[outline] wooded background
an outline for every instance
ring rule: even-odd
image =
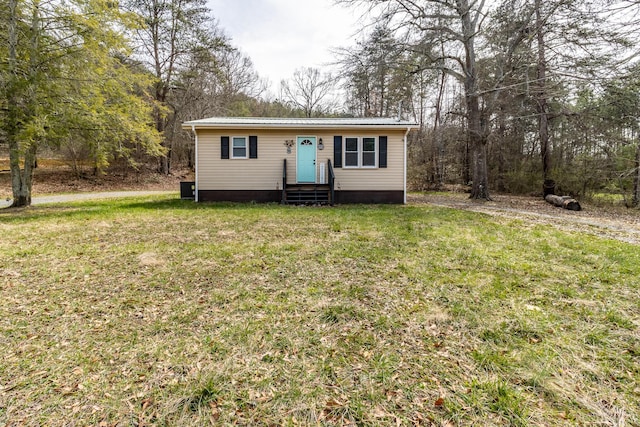
[[[13,0],[0,4],[0,145],[9,153],[15,206],[30,204],[33,169],[40,154],[64,158],[77,175],[109,173],[109,165],[126,163],[132,169],[151,167],[167,175],[177,167],[193,167],[193,137],[179,127],[183,121],[213,116],[346,117],[401,117],[421,124],[409,140],[409,186],[416,190],[471,186],[471,197],[489,199],[491,191],[542,194],[544,181],[554,180],[560,193],[581,198],[603,193],[622,195],[627,206],[640,205],[640,66],[637,61],[640,2],[596,0],[517,0],[487,2],[479,0],[337,0],[338,6],[362,9],[365,21],[354,45],[335,49],[335,64],[327,69],[299,68],[270,95],[268,82],[261,78],[239,46],[234,46],[204,0]]]

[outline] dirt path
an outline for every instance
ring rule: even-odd
[[[411,194],[408,198],[409,203],[422,204],[427,204],[484,213],[509,219],[518,219],[533,223],[552,225],[560,230],[585,232],[598,236],[635,244],[640,244],[640,211],[621,208],[614,208],[606,209],[593,206],[583,206],[584,210],[579,212],[566,210],[552,206],[541,198],[518,196],[493,196],[493,201],[486,202],[470,200],[466,193]]]

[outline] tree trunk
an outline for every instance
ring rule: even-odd
[[[166,153],[164,156],[160,157],[160,172],[164,175],[169,175],[171,170],[171,160],[170,162],[171,151],[170,147],[167,146],[167,141],[165,137],[165,143],[164,145],[167,150],[166,149]]]
[[[7,86],[7,97],[6,136],[8,144],[13,198],[12,207],[19,207],[31,205],[31,187],[33,168],[33,163],[35,159],[35,144],[30,147],[25,154],[24,165],[24,171],[20,168],[21,154],[19,136],[19,126],[21,119],[22,109],[19,103],[18,89],[17,56],[18,33],[17,22],[17,0],[9,0],[9,20],[8,31],[9,47],[8,70],[9,80]]]
[[[442,104],[444,95],[446,80],[446,73],[441,71],[441,78],[436,99],[434,125],[433,132],[434,132],[435,146],[433,157],[434,181],[438,188],[442,187],[444,183],[443,159],[444,155],[444,150],[443,133],[441,127],[442,117],[441,119],[442,109]],[[444,56],[444,46],[442,43],[442,51]]]
[[[544,24],[541,13],[541,0],[536,0],[535,3],[536,26],[538,50],[537,75],[537,83],[538,89],[537,93],[536,106],[538,116],[539,132],[543,176],[543,180],[549,179],[551,164],[549,141],[549,132],[548,127],[549,118],[547,94],[546,81],[546,58],[543,26]]]
[[[473,90],[469,90],[466,96],[467,100],[468,126],[469,141],[472,152],[473,179],[470,198],[477,199],[491,200],[489,192],[488,179],[487,156],[487,146],[482,127],[482,122],[477,91]],[[474,79],[472,83],[473,87],[477,87]]]
[[[462,156],[462,160],[463,172],[462,171],[464,185],[468,185],[472,180],[471,167],[471,153],[470,142],[468,136],[468,125],[462,117],[460,121],[462,132],[467,134],[467,138],[465,140],[464,151]]]
[[[166,120],[162,112],[158,109],[156,113],[156,129],[161,136],[162,140],[162,145],[166,150],[165,155],[159,158],[158,172],[165,175],[169,175],[171,168],[171,157],[172,141],[170,141],[166,134]],[[161,103],[164,104],[164,100],[160,100]]]
[[[478,83],[478,73],[476,67],[475,45],[476,23],[471,16],[471,8],[466,0],[457,0],[458,8],[460,14],[465,52],[464,71],[464,84],[468,123],[468,139],[471,147],[473,158],[473,180],[470,198],[491,200],[489,193],[488,183],[487,150],[480,108],[480,99]]]
[[[543,197],[545,197],[550,194],[553,195],[555,194],[555,188],[556,184],[554,180],[548,179],[544,181],[543,186]]]
[[[10,159],[12,179],[12,188],[13,198],[12,207],[22,207],[31,205],[32,182],[36,151],[36,144],[29,146],[24,156],[24,167],[21,171],[19,165],[20,158],[19,145],[16,140],[12,147],[10,147]]]
[[[35,115],[33,82],[37,80],[37,74],[39,58],[40,16],[39,1],[34,1],[31,6],[32,12],[30,34],[31,38],[30,43],[29,62],[26,68],[26,81],[21,81],[22,77],[18,74],[18,58],[17,54],[18,40],[18,21],[17,0],[10,0],[9,7],[9,58],[8,62],[9,80],[8,84],[6,132],[9,152],[13,200],[11,207],[21,207],[30,205],[31,201],[33,170],[36,166],[37,140],[26,143],[20,141],[20,127],[33,118]],[[23,168],[19,167],[22,159]]]
[[[634,174],[633,192],[632,201],[632,207],[640,207],[640,141],[638,141],[636,145],[636,152],[634,165],[635,169]]]
[[[168,93],[167,84],[162,79],[162,72],[159,64],[157,62],[156,67],[156,77],[158,81],[156,84],[155,99],[161,105],[156,108],[155,116],[156,128],[162,139],[162,145],[166,150],[165,155],[159,158],[158,173],[165,175],[169,175],[171,168],[171,142],[167,136],[166,132],[167,124],[167,118],[161,109],[163,107],[167,107],[167,102]],[[159,48],[154,43],[154,48]],[[158,61],[158,56],[156,56],[156,61]]]
[[[473,173],[473,183],[470,198],[475,199],[491,200],[489,192],[487,162],[487,147],[486,142],[479,141],[472,144],[473,152],[473,160],[474,164]]]

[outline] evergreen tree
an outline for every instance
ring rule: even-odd
[[[13,207],[30,205],[33,171],[38,150],[45,145],[56,146],[69,139],[80,140],[89,146],[97,169],[105,168],[113,154],[129,157],[128,147],[137,146],[154,155],[162,153],[157,132],[148,125],[150,110],[144,92],[148,77],[128,64],[128,43],[121,33],[122,28],[131,28],[135,22],[130,15],[121,12],[113,2],[102,0],[71,0],[66,2],[31,0],[9,0],[8,7],[1,11],[7,30],[7,62],[1,63],[0,74],[3,88],[2,99],[6,99],[0,118],[0,125],[9,147],[13,200]]]

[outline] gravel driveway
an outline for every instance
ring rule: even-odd
[[[480,212],[498,217],[523,220],[531,223],[548,224],[565,231],[575,231],[584,232],[629,243],[640,244],[640,211],[631,209],[624,212],[610,212],[592,207],[588,207],[581,212],[569,211],[552,206],[540,198],[536,198],[520,196],[494,196],[494,202],[481,202],[470,200],[466,194],[451,193],[446,195],[439,194],[409,195],[408,200],[409,204],[425,204]],[[32,201],[33,205],[113,198],[134,197],[152,195],[174,195],[175,191],[156,191],[130,191],[77,193],[58,195],[47,195],[34,197]],[[10,206],[10,201],[0,200],[0,209]]]
[[[133,197],[155,195],[166,195],[175,194],[175,191],[118,191],[116,192],[101,192],[79,193],[75,193],[59,195],[49,195],[37,196],[32,198],[32,205],[38,205],[52,203],[62,203],[87,200],[93,200],[111,198],[118,198]],[[11,200],[0,200],[0,208],[5,208],[11,205]]]
[[[427,204],[484,213],[497,217],[521,220],[531,224],[543,224],[550,225],[560,230],[574,232],[582,232],[634,244],[640,244],[640,209],[606,209],[595,206],[583,206],[583,210],[578,212],[564,209],[553,206],[540,197],[515,196],[511,195],[499,195],[493,196],[493,201],[478,201],[469,199],[468,194],[461,193],[433,194],[413,194],[408,197],[409,204]]]

